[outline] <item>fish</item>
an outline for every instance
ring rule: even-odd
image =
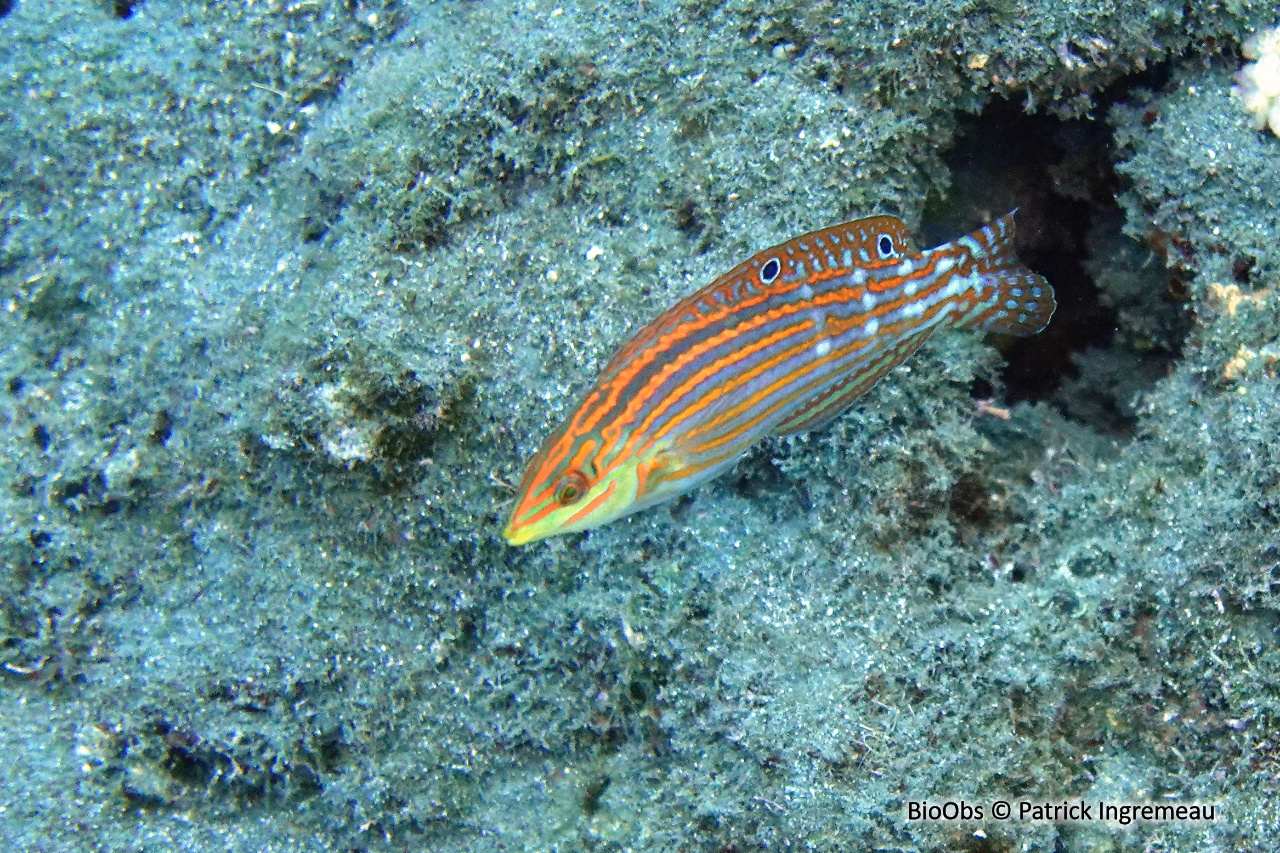
[[[676,497],[721,474],[763,438],[821,429],[944,326],[1025,337],[1040,332],[1057,308],[1053,288],[1045,278],[1022,265],[1014,250],[1016,209],[965,236],[925,251],[914,251],[904,221],[891,215],[869,216],[808,233],[759,252],[662,313],[618,349],[571,414],[549,435],[528,463],[502,535],[513,547],[592,528]]]

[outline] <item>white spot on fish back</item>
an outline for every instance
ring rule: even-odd
[[[981,259],[987,254],[985,248],[976,240],[971,235],[969,235],[959,238],[956,242],[968,249],[971,256],[975,259]]]
[[[851,278],[852,282],[856,285],[864,285],[867,279],[867,274],[864,268],[858,268],[853,271]]]
[[[808,284],[804,284],[799,288],[797,292],[800,297],[805,300],[810,300],[813,296],[812,288]]]
[[[863,308],[869,311],[875,308],[876,302],[874,295],[869,292],[867,292],[862,295],[861,301]]]
[[[818,357],[822,357],[826,355],[830,352],[832,346],[830,341],[826,339],[821,339],[815,344],[814,351]]]
[[[897,273],[900,276],[905,277],[911,275],[914,270],[913,262],[909,259],[906,259],[899,265]]]
[[[878,318],[871,318],[864,326],[864,333],[866,337],[873,337],[878,333],[879,327]]]

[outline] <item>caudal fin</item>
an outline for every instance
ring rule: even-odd
[[[1047,280],[1021,264],[1014,249],[1014,210],[956,242],[969,249],[973,270],[981,277],[979,293],[990,307],[973,317],[966,325],[981,331],[1026,336],[1040,332],[1049,322],[1056,308],[1054,290]]]

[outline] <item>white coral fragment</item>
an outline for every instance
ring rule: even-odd
[[[1260,129],[1267,127],[1280,138],[1280,26],[1254,34],[1242,46],[1243,56],[1256,61],[1246,64],[1235,76],[1237,84],[1231,91],[1244,105],[1246,110],[1252,115],[1255,128]]]

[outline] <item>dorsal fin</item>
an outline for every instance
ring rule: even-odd
[[[899,262],[902,256],[911,252],[910,238],[903,220],[889,215],[877,215],[853,220],[808,233],[760,251],[699,290],[681,300],[660,315],[613,355],[604,370],[606,374],[621,366],[658,336],[684,323],[697,323],[734,310],[745,300],[767,298],[770,289],[795,285],[796,276],[839,274],[860,267],[868,269]]]

